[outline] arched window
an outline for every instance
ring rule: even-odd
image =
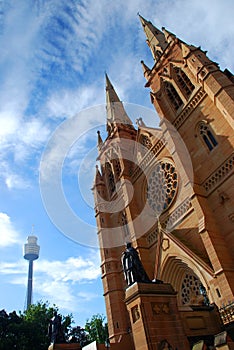
[[[121,168],[120,161],[118,159],[114,159],[113,161],[116,177],[117,178],[119,178],[121,173]]]
[[[194,274],[187,271],[184,276],[181,286],[181,301],[182,305],[190,305],[197,304],[204,305],[208,306],[210,304],[205,287],[203,285],[198,277]]]
[[[109,188],[110,192],[111,195],[115,190],[115,185],[114,176],[112,170],[111,165],[110,163],[106,163],[106,174]]]
[[[168,96],[169,100],[171,103],[173,107],[176,111],[183,105],[183,102],[173,85],[169,82],[168,81],[164,81],[163,83],[166,94]]]
[[[127,216],[125,211],[122,211],[121,214],[121,223],[123,228],[124,236],[125,241],[127,242],[130,237],[130,234],[128,225]]]
[[[194,86],[188,77],[182,69],[178,67],[173,67],[173,70],[175,74],[176,82],[186,97],[188,99],[192,92],[195,88]]]
[[[198,129],[200,136],[203,140],[210,152],[212,149],[218,145],[218,143],[213,133],[213,132],[208,124],[204,122],[200,122],[198,126]]]

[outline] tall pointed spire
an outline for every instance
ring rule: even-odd
[[[110,81],[110,80],[106,73],[106,98],[107,120],[107,130],[109,135],[113,129],[114,125],[119,124],[123,124],[132,125],[132,122],[128,116],[124,108],[123,104],[120,100],[113,86]]]
[[[162,53],[168,45],[168,41],[167,41],[165,36],[164,33],[157,28],[149,21],[145,20],[139,13],[139,17],[143,27],[145,33],[147,38],[147,42],[151,50],[153,56],[156,61],[159,59]]]
[[[106,78],[106,103],[107,105],[111,103],[120,102],[120,100],[117,94],[114,89],[113,85],[111,83],[109,78],[107,74],[105,74]]]
[[[97,147],[98,145],[98,150],[100,151],[102,147],[103,143],[103,141],[100,134],[100,133],[99,129],[97,132],[98,136],[98,143]]]

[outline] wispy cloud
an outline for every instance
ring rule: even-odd
[[[201,45],[204,50],[208,50],[208,56],[216,60],[218,60],[222,68],[229,67],[230,69],[234,69],[234,64],[232,59],[234,51],[232,40],[234,33],[234,26],[232,13],[234,8],[234,4],[232,0],[226,0],[222,2],[209,0],[205,1],[200,0],[196,1],[188,0],[178,0],[170,2],[170,12],[168,9],[168,1],[158,1],[153,12],[148,10],[146,15],[155,24],[160,28],[163,26],[175,33],[180,38],[190,44],[193,44],[199,46]],[[226,14],[221,16],[220,14]]]
[[[0,244],[0,248],[10,246],[16,244],[22,244],[22,239],[21,241],[20,235],[14,227],[9,216],[5,213],[1,212],[0,215],[0,229],[1,235]]]
[[[96,279],[100,274],[100,270],[97,264],[98,260],[96,254],[92,259],[79,257],[71,257],[64,261],[55,261],[41,260],[35,267],[35,272],[38,274],[44,274],[49,277],[53,280],[63,282],[67,282],[69,281],[73,283]]]
[[[99,253],[95,250],[89,252],[87,259],[80,256],[76,257],[70,257],[66,260],[48,260],[42,259],[34,264],[34,291],[38,298],[43,300],[47,300],[60,306],[60,307],[71,311],[77,301],[76,300],[77,295],[74,287],[78,284],[93,283],[100,275]],[[11,263],[5,262],[0,262],[0,274],[8,276],[9,281],[13,284],[26,286],[27,278],[27,262],[21,259],[22,260]],[[90,300],[98,296],[94,293],[83,294],[80,291],[80,297],[84,300]],[[0,215],[1,220],[2,215]]]
[[[209,0],[205,2],[200,0],[196,2],[184,0],[170,1],[170,11],[168,11],[168,1],[149,1],[143,4],[141,0],[119,1],[110,5],[107,0],[96,2],[89,0],[79,2],[72,0],[56,2],[55,0],[17,3],[11,6],[11,0],[6,0],[4,14],[4,31],[0,38],[2,53],[0,60],[1,85],[0,94],[0,134],[1,156],[4,161],[9,162],[12,174],[5,182],[9,188],[18,188],[24,183],[17,178],[21,177],[17,168],[13,170],[9,155],[13,155],[14,162],[26,164],[35,153],[41,152],[41,148],[46,142],[51,132],[62,119],[71,117],[84,108],[104,102],[104,71],[107,70],[121,98],[125,101],[139,103],[149,103],[148,92],[144,100],[138,89],[143,90],[144,80],[140,65],[140,59],[152,60],[149,50],[144,44],[145,38],[137,15],[138,11],[158,26],[165,26],[187,42],[199,45],[208,50],[212,57],[220,62],[223,67],[234,68],[232,59],[234,52],[232,41],[234,26],[232,18],[233,1],[227,0],[221,2]],[[87,127],[86,118],[81,122]],[[226,14],[220,17],[222,10]],[[202,20],[196,25],[198,18]]]
[[[97,105],[104,102],[104,98],[103,93],[97,86],[93,84],[94,85],[84,86],[77,89],[70,89],[55,91],[48,99],[45,110],[48,116],[52,118],[67,118],[74,117],[76,114],[84,109]],[[97,118],[94,114],[92,118]]]

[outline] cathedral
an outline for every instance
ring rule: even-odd
[[[221,71],[218,64],[212,61],[201,48],[186,43],[164,28],[160,30],[151,23],[139,15],[154,62],[153,67],[149,67],[142,61],[143,74],[146,80],[145,86],[149,88],[151,101],[160,119],[159,128],[151,128],[140,117],[134,126],[107,75],[106,90],[107,136],[105,141],[98,131],[98,162],[93,189],[101,259],[101,269],[111,348],[118,344],[123,349],[191,349],[198,341],[207,346],[214,345],[215,335],[230,329],[234,320],[234,215],[233,156],[234,76],[227,69]],[[126,243],[130,244],[138,256],[150,281],[146,283],[137,280],[130,282],[125,278],[121,261]]]

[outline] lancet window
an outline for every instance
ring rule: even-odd
[[[110,163],[106,163],[106,173],[109,189],[111,195],[115,190],[115,185],[114,176],[112,170],[111,165]]]
[[[206,123],[204,122],[200,122],[198,126],[198,128],[199,134],[203,141],[207,147],[209,151],[212,151],[214,147],[215,147],[219,144],[218,143],[214,135],[213,131],[210,126]]]
[[[129,228],[128,225],[127,216],[125,211],[122,211],[121,214],[121,222],[123,229],[124,234],[124,238],[126,242],[129,240],[130,236]]]
[[[164,81],[163,83],[166,94],[171,104],[176,111],[183,105],[183,102],[173,85],[173,84],[168,81]]]
[[[119,178],[121,173],[121,168],[120,161],[118,159],[114,159],[113,161],[115,172],[117,178]]]
[[[182,69],[178,67],[173,67],[173,72],[174,70],[176,82],[179,87],[182,91],[186,98],[190,98],[189,97],[194,89],[195,88],[194,86],[188,77]]]

